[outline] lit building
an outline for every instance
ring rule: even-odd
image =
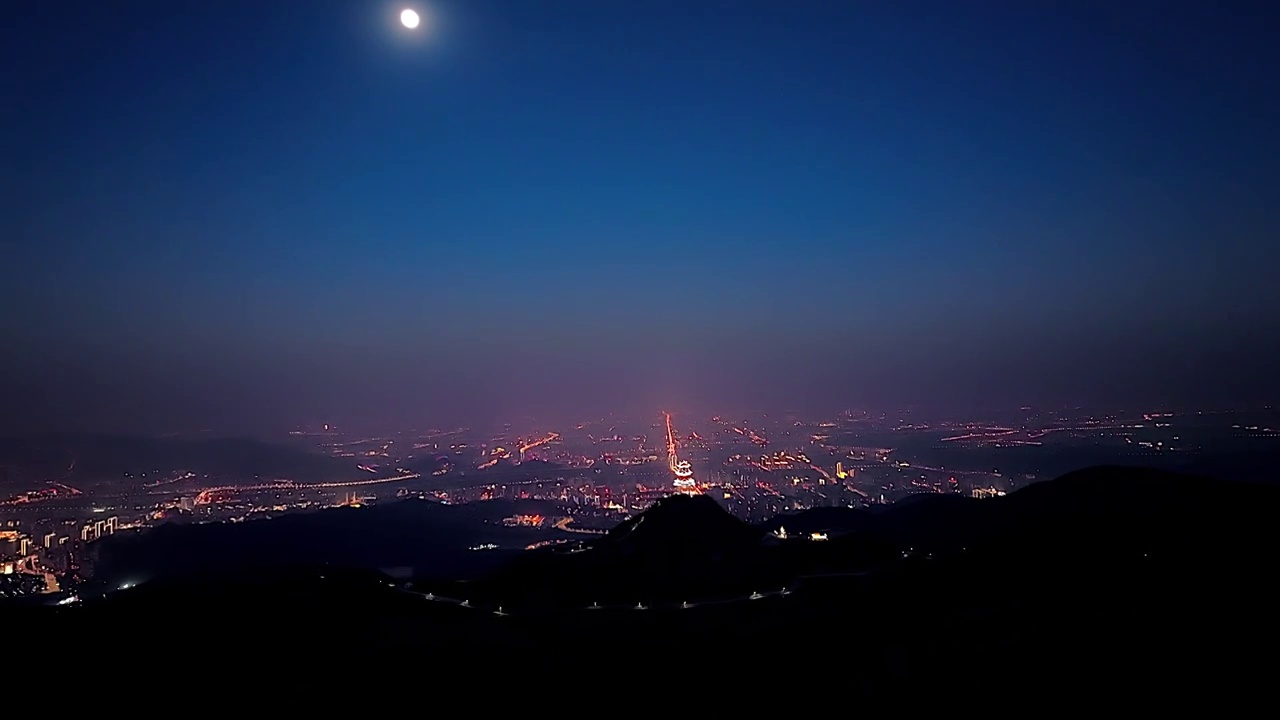
[[[673,484],[676,490],[683,492],[697,492],[697,482],[693,475],[690,463],[684,460],[678,460],[673,456],[672,470],[675,477]]]
[[[16,531],[0,531],[0,556],[11,554],[16,552],[20,534]]]
[[[667,439],[669,466],[674,476],[673,485],[676,492],[695,494],[700,492],[689,461],[678,459],[677,446],[671,422],[671,417],[667,413],[666,418]]]
[[[503,523],[508,527],[541,527],[545,520],[543,515],[517,515],[503,519]]]

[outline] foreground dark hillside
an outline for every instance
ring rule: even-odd
[[[1098,543],[1139,547],[1145,542],[1190,544],[1183,551],[1196,553],[1202,547],[1192,539],[1209,531],[1226,543],[1228,536],[1250,536],[1265,531],[1252,522],[1262,520],[1280,495],[1280,488],[1248,483],[1237,483],[1142,468],[1098,467],[1067,474],[1053,481],[1034,484],[1009,495],[984,501],[949,495],[924,495],[879,511],[827,508],[776,517],[761,527],[772,532],[783,526],[797,534],[815,532],[876,538],[908,547],[945,553],[976,546],[1009,546],[1014,539],[1035,540],[1039,549]]]
[[[543,611],[565,607],[587,607],[593,605],[679,604],[685,601],[741,595],[757,587],[783,587],[795,568],[782,566],[776,549],[766,542],[764,533],[733,518],[708,497],[676,495],[664,499],[645,512],[623,522],[599,540],[549,548],[526,555],[493,576],[475,582],[431,587],[441,592],[520,609]]]
[[[530,543],[545,538],[547,533],[502,527],[502,518],[518,512],[543,512],[546,506],[533,501],[496,501],[453,506],[415,499],[360,508],[343,507],[240,523],[168,524],[141,533],[116,535],[94,544],[94,577],[103,588],[166,578],[204,577],[325,565],[375,570],[386,569],[441,578],[468,577],[498,568]],[[484,543],[501,543],[506,550],[477,552],[468,549]]]
[[[33,609],[9,626],[40,637],[94,638],[142,659],[157,651],[195,667],[214,662],[220,642],[251,643],[253,660],[307,668],[325,658],[413,658],[412,672],[450,673],[473,667],[519,671],[657,672],[669,664],[767,674],[839,686],[842,697],[883,699],[998,689],[1001,697],[1041,698],[1048,691],[1101,699],[1203,689],[1238,697],[1253,690],[1278,635],[1271,570],[1280,545],[1272,520],[1280,510],[1280,490],[1117,467],[1080,472],[991,501],[941,499],[908,504],[887,512],[784,517],[787,527],[812,520],[844,533],[825,542],[776,540],[762,529],[743,525],[700,498],[670,498],[591,545],[525,556],[515,565],[482,581],[406,587],[374,573],[315,568],[201,581],[154,583],[79,607]],[[394,662],[385,673],[407,672],[407,665]]]

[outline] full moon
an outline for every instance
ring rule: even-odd
[[[404,9],[400,15],[400,21],[404,27],[411,29],[418,27],[420,20],[418,13],[411,9]]]

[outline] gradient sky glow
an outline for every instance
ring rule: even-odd
[[[331,418],[432,422],[670,407],[946,407],[1109,402],[1234,403],[1275,399],[1280,331],[1280,101],[1274,3],[853,1],[543,0],[113,2],[19,2],[0,24],[0,341],[6,428],[226,429]],[[397,20],[406,4],[422,12],[423,26],[410,33]]]

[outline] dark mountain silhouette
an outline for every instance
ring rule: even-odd
[[[426,577],[445,578],[466,577],[495,569],[530,543],[547,537],[550,531],[504,528],[501,519],[517,512],[545,511],[544,503],[500,501],[460,505],[448,505],[413,499],[361,508],[344,507],[240,523],[168,524],[144,533],[115,535],[94,544],[94,578],[108,587],[155,578],[221,575],[249,570],[276,569],[326,565],[366,569],[397,568]],[[474,551],[469,548],[492,542],[507,550]]]
[[[769,551],[762,544],[762,532],[732,517],[709,497],[674,495],[659,501],[646,511],[623,522],[599,540],[550,549],[521,559],[493,578],[473,584],[465,590],[471,596],[504,601],[511,605],[546,607],[589,604],[594,602],[629,603],[679,602],[691,597],[710,596],[735,591],[751,583],[780,582],[776,566],[764,560]]]
[[[876,511],[841,508],[823,508],[777,516],[759,527],[772,533],[782,526],[794,535],[815,532],[872,536],[907,547],[913,546],[945,552],[977,543],[1002,542],[1028,534],[1049,537],[1086,534],[1111,541],[1132,535],[1134,531],[1193,532],[1197,526],[1211,521],[1212,509],[1226,503],[1236,513],[1252,516],[1251,508],[1274,501],[1277,489],[1254,484],[1223,482],[1204,477],[1146,469],[1111,466],[1073,472],[1051,481],[1034,484],[1007,496],[981,501],[954,495],[926,495]],[[1223,527],[1223,532],[1235,532],[1232,527]]]
[[[840,535],[864,529],[874,522],[870,511],[849,508],[821,507],[802,511],[780,514],[758,525],[763,532],[776,533],[784,529],[789,536],[801,537],[815,533],[825,533]]]
[[[46,639],[54,626],[75,630],[123,625],[151,631],[200,618],[201,627],[233,637],[260,637],[271,628],[307,626],[320,629],[269,648],[272,658],[353,657],[387,648],[419,648],[412,670],[570,668],[658,671],[678,667],[749,669],[753,676],[772,666],[807,683],[834,683],[841,696],[900,700],[924,692],[953,699],[998,693],[1001,698],[1154,698],[1176,686],[1180,697],[1199,687],[1228,698],[1265,686],[1256,651],[1278,640],[1273,610],[1279,598],[1268,572],[1280,548],[1272,520],[1280,510],[1280,489],[1128,468],[1094,468],[991,500],[929,499],[879,513],[854,513],[848,534],[823,542],[774,539],[725,515],[706,498],[670,497],[597,541],[526,553],[514,565],[479,581],[416,587],[470,600],[468,609],[432,602],[375,575],[352,577],[338,594],[310,577],[266,575],[266,579],[155,587],[145,602],[131,591],[80,607],[52,609],[56,618],[37,613],[8,627]],[[790,592],[750,600],[747,592],[784,588]],[[834,513],[816,513],[814,523],[831,524]]]
[[[761,537],[760,532],[730,515],[712,499],[706,496],[673,495],[659,501],[646,511],[622,522],[592,545],[597,548],[613,547],[625,554],[678,553],[683,554],[733,550],[744,546],[753,547]]]

